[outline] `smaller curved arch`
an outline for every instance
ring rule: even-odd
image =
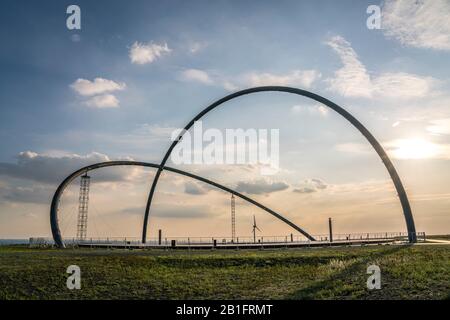
[[[146,162],[128,161],[107,161],[93,164],[82,168],[74,172],[64,179],[58,187],[52,199],[50,211],[50,221],[52,234],[55,244],[62,248],[66,246],[64,245],[59,227],[58,218],[58,209],[61,196],[66,188],[73,180],[89,171],[105,167],[120,166],[137,166],[155,168],[159,168],[161,165]],[[213,181],[188,172],[170,167],[164,167],[165,170],[185,176],[195,179],[216,187],[222,190],[232,194],[264,210],[290,226],[310,240],[315,242],[315,238],[298,226],[278,213],[254,200],[234,190]]]

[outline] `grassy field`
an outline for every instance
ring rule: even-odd
[[[415,246],[378,246],[368,247],[238,251],[185,251],[74,249],[59,250],[53,249],[31,249],[24,247],[0,247],[0,299],[234,299],[450,299],[450,246],[440,245],[419,245]],[[66,285],[66,268],[73,264],[81,266],[82,290],[67,290]],[[369,291],[366,287],[367,276],[366,269],[369,264],[377,264],[381,269],[382,289]]]

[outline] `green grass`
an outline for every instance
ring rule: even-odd
[[[419,245],[415,246],[375,246],[371,247],[236,251],[190,251],[71,249],[62,250],[52,249],[31,249],[24,247],[0,247],[0,299],[289,299],[448,299],[450,295],[450,246],[440,245]],[[377,264],[381,267],[382,289],[369,291],[366,287],[366,269],[369,264]],[[66,286],[66,268],[72,264],[80,266],[82,274],[82,290],[68,290]]]

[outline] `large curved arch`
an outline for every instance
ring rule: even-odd
[[[50,219],[52,235],[55,243],[58,247],[64,247],[64,245],[59,227],[58,218],[58,209],[61,196],[66,188],[73,180],[87,172],[100,168],[116,166],[139,166],[144,167],[159,168],[158,164],[144,162],[130,161],[109,161],[107,162],[102,162],[93,164],[82,168],[69,175],[58,187],[53,197],[50,210]],[[163,168],[168,171],[192,178],[214,186],[220,189],[230,193],[259,207],[287,224],[301,233],[310,240],[314,241],[315,239],[305,231],[289,220],[285,218],[276,212],[254,200],[236,191],[210,180],[181,170],[169,167]]]
[[[142,237],[142,242],[146,243],[146,238],[149,214],[153,197],[159,178],[172,151],[187,130],[189,130],[193,124],[209,112],[226,102],[238,97],[258,92],[283,92],[295,94],[302,96],[307,97],[325,105],[335,111],[342,116],[354,126],[369,142],[381,159],[388,171],[393,182],[400,200],[407,228],[409,242],[412,243],[416,242],[416,233],[414,221],[407,195],[399,176],[388,156],[380,144],[368,130],[354,117],[344,109],[331,101],[321,96],[308,91],[296,88],[280,86],[264,86],[246,89],[233,93],[222,98],[213,103],[204,109],[191,120],[181,132],[179,137],[171,145],[167,151],[159,167],[153,180],[149,194],[144,217]]]

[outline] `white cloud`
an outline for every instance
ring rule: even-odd
[[[385,0],[382,12],[382,27],[385,35],[390,38],[394,38],[404,45],[421,48],[427,48],[441,50],[450,50],[450,2],[447,0],[424,0],[420,1],[402,0]]]
[[[79,78],[69,86],[80,95],[86,97],[92,97],[87,100],[84,103],[86,106],[98,108],[114,108],[119,107],[119,101],[116,96],[110,93],[111,92],[124,90],[126,88],[126,84],[124,83],[115,82],[115,81],[102,78],[96,78],[92,81]]]
[[[394,98],[405,98],[403,99],[425,97],[429,95],[433,92],[433,88],[437,84],[437,80],[431,77],[424,77],[412,74],[404,73],[382,73],[377,76],[370,76],[366,68],[360,61],[356,53],[349,42],[340,36],[335,36],[326,42],[340,57],[343,67],[339,69],[335,72],[334,77],[326,80],[329,85],[329,90],[336,92],[344,96],[351,97],[359,97],[370,98],[380,96]]]
[[[110,92],[124,90],[126,87],[125,83],[119,83],[112,80],[101,78],[96,78],[92,81],[80,78],[76,80],[72,85],[71,83],[71,88],[75,90],[79,94],[83,96],[91,96],[105,93]]]
[[[187,69],[182,72],[181,76],[182,80],[187,81],[191,81],[198,82],[209,85],[214,83],[214,82],[206,71],[201,70],[197,69]]]
[[[90,107],[101,108],[114,108],[119,107],[119,101],[114,95],[110,94],[104,94],[106,95],[101,95],[95,96],[86,101],[85,104]]]
[[[240,88],[237,85],[229,81],[224,81],[222,85],[223,85],[224,89],[228,91],[236,91]]]
[[[433,91],[433,87],[437,84],[437,80],[431,77],[423,77],[416,75],[405,73],[384,73],[379,76],[373,78],[372,87],[373,93],[389,97],[410,98],[426,97]]]
[[[251,73],[244,76],[244,81],[247,85],[252,86],[265,86],[272,85],[289,86],[293,86],[305,88],[310,88],[317,79],[321,77],[321,75],[318,71],[314,70],[295,70],[285,74],[261,73]]]
[[[426,127],[426,130],[433,134],[439,134],[437,135],[443,134],[450,135],[450,118],[446,118],[442,119],[434,120],[430,121],[431,125]]]
[[[214,85],[223,87],[228,91],[234,91],[240,88],[275,85],[284,86],[289,86],[305,88],[310,88],[314,82],[318,80],[321,76],[320,72],[313,70],[297,70],[284,74],[262,73],[254,72],[241,74],[236,76],[231,79],[221,75],[213,75],[204,70],[196,69],[189,69],[181,72],[181,80],[186,81],[193,81],[209,85]]]
[[[90,107],[99,108],[115,108],[119,107],[119,101],[114,95],[110,94],[106,94],[102,95],[93,97],[86,101],[86,105]]]
[[[343,67],[335,72],[335,77],[327,80],[330,86],[330,90],[337,92],[345,96],[367,97],[371,97],[371,80],[364,65],[360,62],[356,53],[352,48],[350,43],[340,36],[335,36],[325,43],[332,48],[339,56],[343,65]]]
[[[327,189],[329,185],[320,179],[316,178],[310,178],[312,179],[307,179],[302,182],[298,188],[293,189],[293,192],[298,193],[305,193],[305,194],[317,192],[321,190]]]
[[[152,42],[146,44],[146,43],[135,42],[130,49],[129,54],[130,59],[133,64],[146,64],[154,62],[156,59],[160,58],[163,54],[170,53],[172,50],[168,47],[167,43],[161,44],[152,43]]]
[[[294,114],[302,114],[306,112],[311,115],[317,115],[324,116],[324,117],[328,115],[329,111],[325,106],[316,104],[318,105],[295,105],[291,108],[291,112]]]

